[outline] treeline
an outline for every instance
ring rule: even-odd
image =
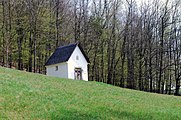
[[[181,76],[181,17],[180,0],[165,0],[167,1],[157,0],[149,1],[143,0],[143,2],[138,4],[135,0],[1,0],[0,5],[0,59],[0,63],[2,66],[39,73],[45,73],[45,69],[44,64],[55,49],[59,46],[77,42],[81,44],[89,58],[91,62],[89,66],[89,79],[107,83],[122,87],[144,91],[161,93],[164,94],[172,94],[179,95],[180,82]],[[175,86],[175,92],[171,89]]]

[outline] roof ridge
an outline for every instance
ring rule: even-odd
[[[74,45],[77,45],[77,43],[72,43],[72,44],[61,46],[56,49],[67,47]]]

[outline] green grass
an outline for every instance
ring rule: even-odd
[[[149,93],[120,88],[105,84],[96,82],[92,82],[76,81],[45,76],[36,74],[18,71],[0,67],[0,119],[11,119],[16,120],[37,119],[35,120],[50,119],[54,120],[67,119],[73,120],[75,119],[90,120],[94,119],[111,120],[118,120],[122,119],[127,120],[158,120],[156,119],[165,120],[181,120],[181,97],[169,96]]]

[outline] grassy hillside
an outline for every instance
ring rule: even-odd
[[[146,119],[145,120],[151,119],[176,120],[176,119],[181,120],[181,97],[170,96],[154,94],[136,91],[132,90],[124,89],[101,83],[93,82],[76,81],[51,77],[30,73],[23,72],[4,68],[0,67],[0,119],[11,119],[15,120],[28,119],[51,119],[55,120],[64,119],[80,119],[84,120],[95,119],[100,119],[104,120],[108,119],[118,120],[122,119],[129,120],[133,119],[136,120]]]

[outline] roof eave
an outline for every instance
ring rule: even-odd
[[[63,62],[57,63],[55,64],[45,65],[45,67],[50,66],[56,65],[64,63],[68,63],[68,61]]]

